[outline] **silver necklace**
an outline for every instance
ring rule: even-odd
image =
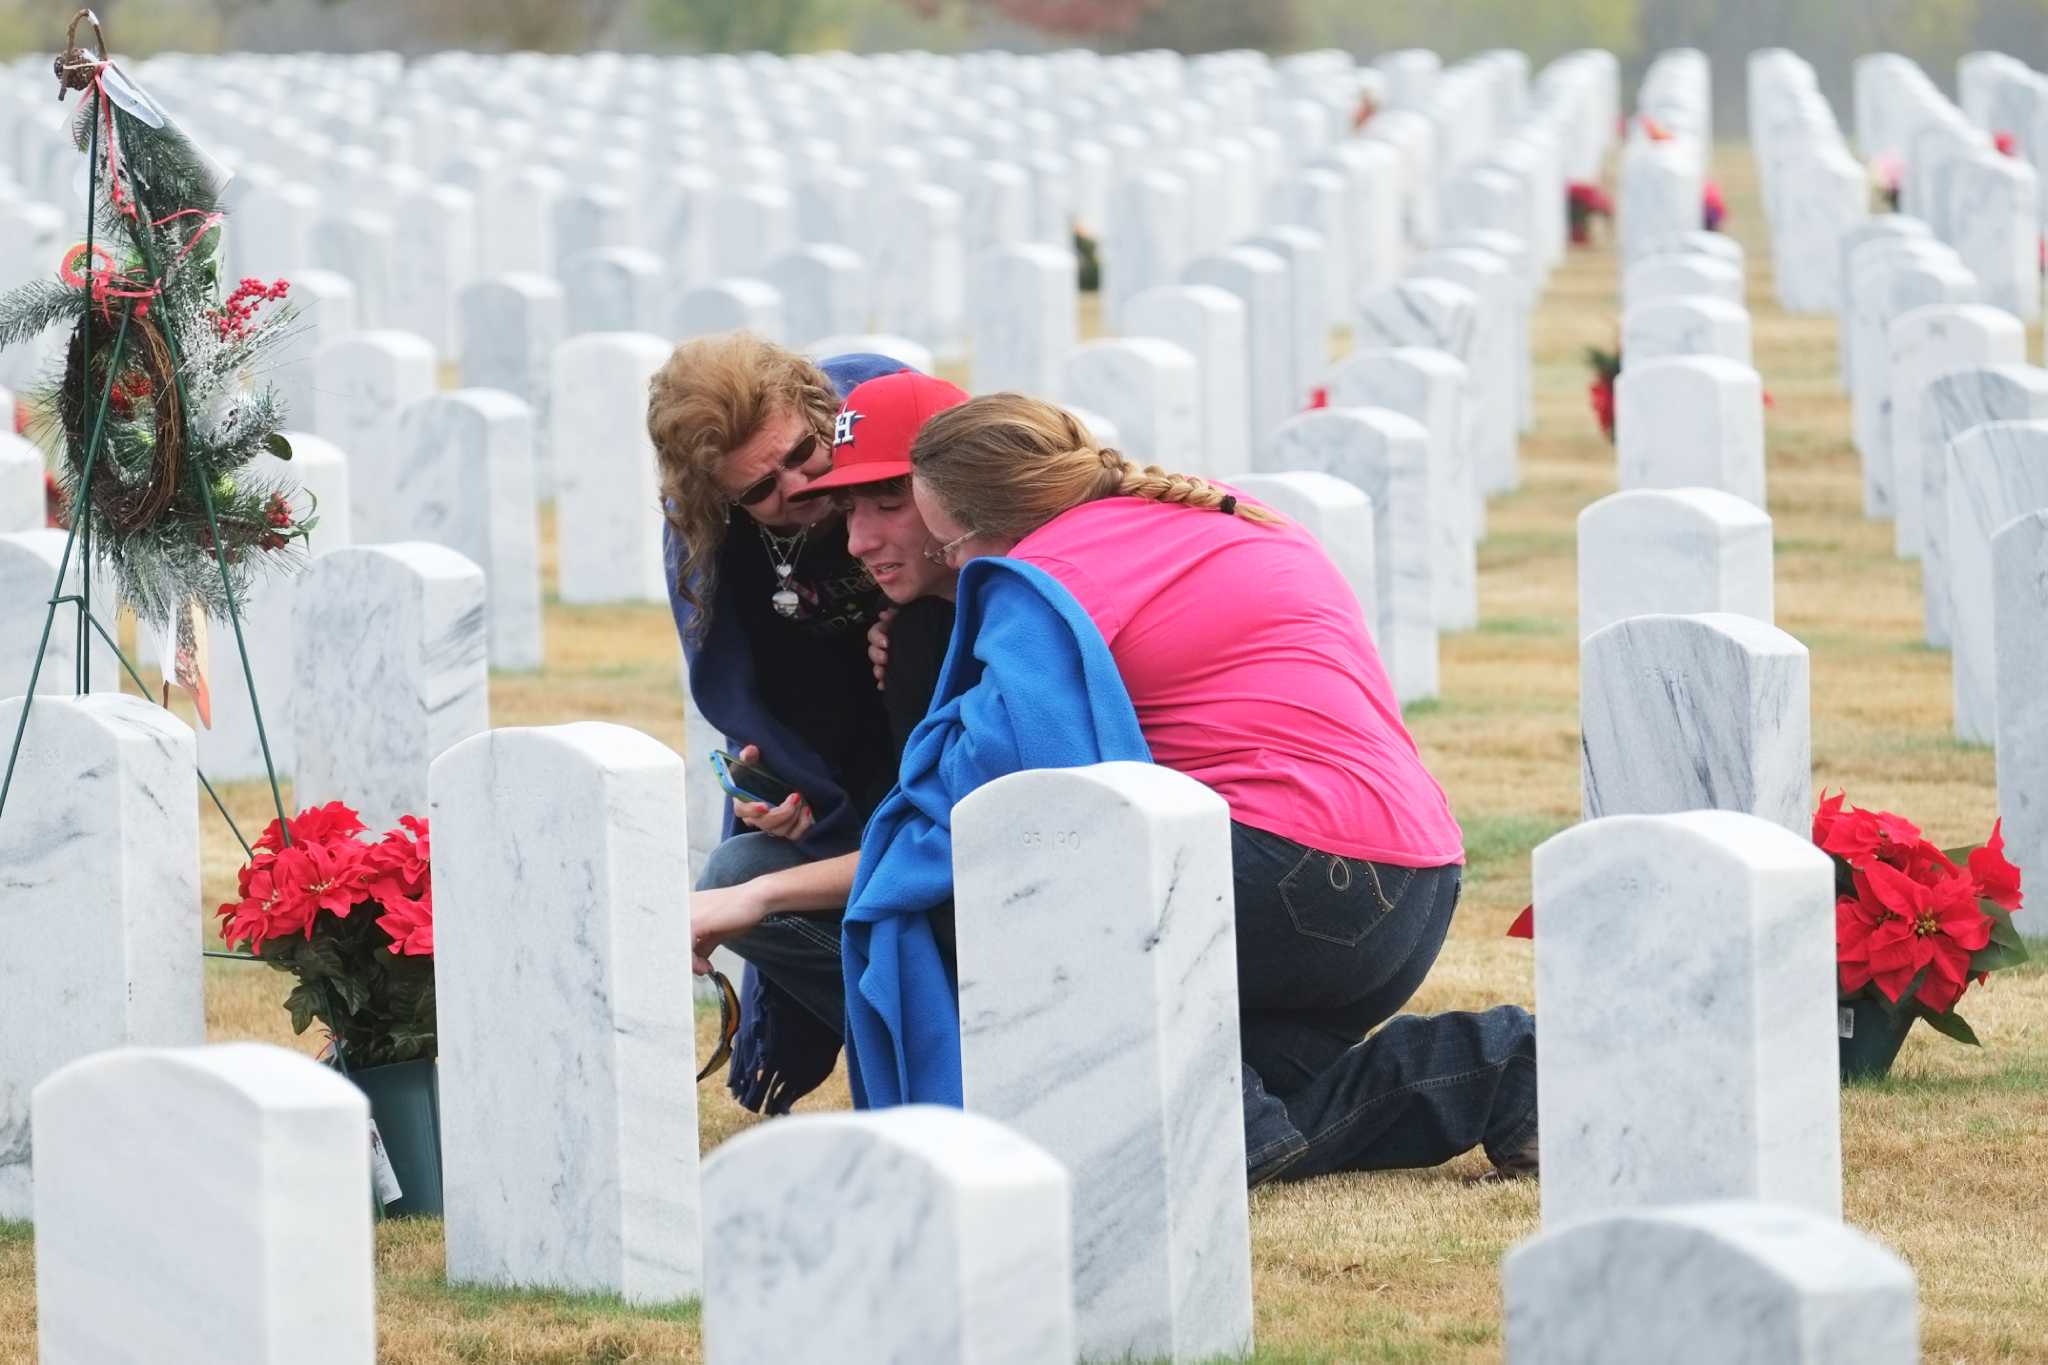
[[[761,523],[756,522],[757,529],[772,561],[778,585],[770,600],[775,611],[784,618],[793,618],[799,610],[800,598],[791,585],[795,560],[801,553],[808,535],[808,527],[789,537],[780,536]]]

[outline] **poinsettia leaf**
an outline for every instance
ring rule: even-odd
[[[1952,1010],[1946,1013],[1939,1013],[1923,1010],[1920,1017],[1939,1033],[1958,1042],[1974,1046],[1982,1046],[1970,1025],[1958,1014]]]
[[[303,1034],[313,1021],[318,1011],[317,989],[302,981],[290,994],[284,1003],[290,1013],[294,1034]]]
[[[265,437],[262,444],[269,453],[281,460],[288,461],[292,459],[293,453],[289,440],[281,433],[273,432]]]
[[[369,1005],[371,996],[368,986],[359,978],[346,972],[336,972],[328,980],[333,993],[339,996],[343,1008],[352,1015],[360,1013]]]
[[[2016,951],[2019,955],[2004,965],[2012,965],[2029,959],[2024,939],[2012,921],[2010,912],[1990,901],[1980,899],[1977,906],[1993,923],[1991,938],[1993,944],[2000,945]]]
[[[1967,867],[1969,855],[1984,846],[1980,844],[1972,844],[1941,850],[1942,854],[1958,867]]]
[[[1971,954],[1967,970],[1972,974],[2003,970],[2024,963],[2028,958],[2024,948],[2014,948],[1995,941]]]

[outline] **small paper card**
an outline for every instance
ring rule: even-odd
[[[379,1204],[388,1205],[403,1197],[403,1191],[386,1151],[376,1121],[372,1118],[369,1124],[369,1133],[372,1163],[373,1185]]]

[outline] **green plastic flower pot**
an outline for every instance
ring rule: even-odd
[[[1838,1005],[1841,1078],[1843,1082],[1878,1079],[1887,1075],[1914,1020],[1914,1014],[1908,1009],[1889,1011],[1881,1001],[1864,997]]]
[[[403,1195],[383,1206],[386,1216],[442,1216],[443,1196],[436,1061],[425,1059],[350,1071],[347,1077],[366,1094],[385,1152]]]

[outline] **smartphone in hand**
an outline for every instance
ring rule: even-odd
[[[723,750],[712,750],[709,759],[721,786],[733,799],[760,803],[773,807],[779,806],[796,791],[794,787],[758,764],[744,762],[736,756]]]

